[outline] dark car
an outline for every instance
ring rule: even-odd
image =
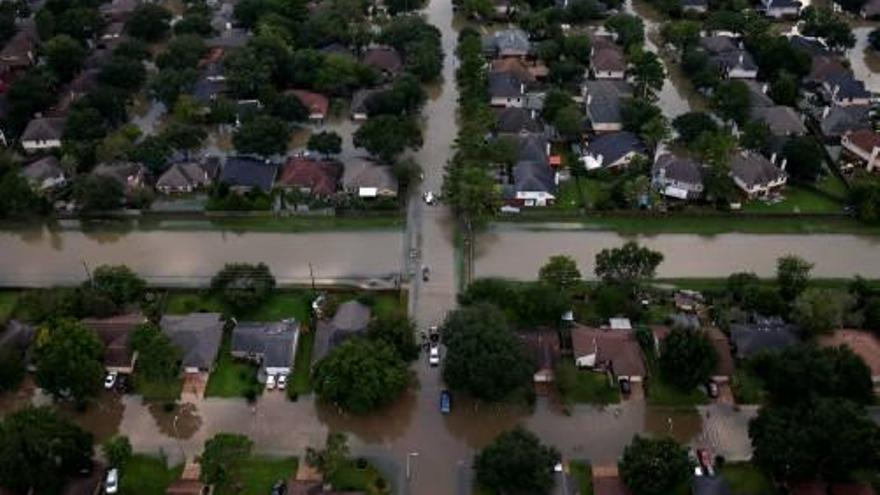
[[[128,375],[123,374],[118,376],[116,383],[116,390],[121,393],[126,394],[131,391],[131,385],[130,380]]]
[[[716,382],[710,380],[706,385],[707,395],[711,398],[717,398],[719,395],[719,388]]]
[[[282,480],[277,480],[270,490],[270,495],[285,495],[287,492],[287,483]]]
[[[429,281],[430,277],[430,268],[427,266],[423,266],[422,271],[422,277],[425,282]]]
[[[623,395],[629,395],[631,392],[631,385],[629,379],[624,378],[619,381],[620,390]]]
[[[451,394],[446,390],[442,390],[440,396],[440,410],[442,414],[449,414],[451,411]]]

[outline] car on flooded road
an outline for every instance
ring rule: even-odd
[[[449,391],[445,389],[441,391],[440,398],[440,412],[445,415],[449,414],[451,411],[451,395]]]
[[[439,365],[440,361],[440,357],[439,346],[435,345],[431,345],[429,353],[429,362],[430,366],[435,367]]]

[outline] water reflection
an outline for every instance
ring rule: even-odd
[[[187,439],[192,438],[202,425],[202,419],[198,412],[197,406],[192,403],[182,403],[171,408],[168,408],[165,403],[153,402],[148,405],[148,409],[150,414],[156,422],[160,433],[171,438],[182,439]]]

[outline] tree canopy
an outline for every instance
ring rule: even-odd
[[[133,37],[142,39],[149,42],[157,41],[165,36],[170,30],[170,23],[172,16],[171,12],[157,4],[147,3],[138,6],[131,15],[126,24],[126,28]]]
[[[717,352],[705,331],[690,329],[674,328],[662,341],[660,347],[660,366],[666,380],[682,390],[689,390],[709,380],[715,370],[719,360]]]
[[[218,433],[205,442],[204,450],[199,459],[201,467],[201,480],[208,484],[215,484],[222,487],[230,486],[240,481],[240,466],[251,454],[253,443],[249,438],[243,435],[224,433]]]
[[[783,150],[783,155],[787,162],[786,171],[794,178],[811,182],[816,180],[819,176],[822,170],[823,158],[824,154],[821,145],[813,138],[809,136],[802,136],[800,137],[794,137],[786,141]]]
[[[72,398],[78,402],[83,402],[96,396],[102,386],[104,375],[104,368],[102,364],[104,346],[95,333],[76,320],[68,319],[57,319],[38,329],[36,339],[36,348],[34,354],[36,369],[36,379],[41,388],[58,398]]]
[[[777,259],[776,275],[777,283],[781,295],[786,302],[792,302],[808,287],[810,272],[814,265],[795,255],[787,255]]]
[[[664,259],[664,254],[639,246],[635,241],[630,241],[619,248],[605,248],[597,254],[595,272],[598,277],[604,281],[629,286],[637,286],[642,282],[653,278],[657,268]]]
[[[619,465],[620,477],[634,495],[666,495],[674,492],[676,488],[689,478],[691,471],[691,463],[688,457],[687,451],[671,438],[649,439],[637,435],[630,445],[626,447]]]
[[[131,347],[138,352],[136,376],[145,378],[151,381],[165,382],[178,379],[181,359],[181,350],[172,343],[167,335],[156,325],[149,323],[138,326],[134,331],[131,337]]]
[[[477,454],[474,464],[477,480],[480,485],[498,493],[530,495],[546,493],[554,486],[553,468],[560,460],[560,455],[555,449],[543,445],[533,433],[518,427],[499,435],[496,439]]]
[[[794,322],[798,324],[806,336],[815,336],[844,326],[845,316],[854,307],[854,302],[849,295],[828,290],[814,289],[805,289],[795,300],[792,306],[791,317]]]
[[[339,154],[342,149],[342,137],[337,133],[330,131],[323,131],[318,133],[312,134],[309,138],[307,145],[307,149],[321,154],[325,156]]]
[[[380,115],[369,119],[357,129],[353,137],[354,146],[365,149],[371,154],[378,157],[386,163],[391,163],[399,155],[408,148],[420,148],[423,142],[421,130],[414,118],[389,115]]]
[[[268,115],[257,115],[251,119],[247,120],[238,128],[233,137],[233,143],[237,151],[244,153],[251,153],[266,157],[278,154],[284,154],[288,149],[290,133],[286,122],[276,117]]]
[[[574,259],[569,256],[561,255],[550,256],[548,261],[541,268],[539,272],[539,280],[557,288],[562,291],[570,290],[576,286],[581,280],[581,274]]]
[[[101,265],[96,268],[92,274],[89,281],[85,282],[85,286],[95,290],[110,298],[114,303],[120,306],[131,303],[139,302],[146,287],[146,282],[125,265]]]
[[[390,315],[379,315],[370,321],[367,331],[367,335],[370,339],[383,342],[393,348],[401,359],[405,361],[413,361],[418,357],[419,349],[415,339],[416,327],[414,322],[402,312],[396,312]]]
[[[223,301],[236,311],[242,311],[257,307],[268,299],[272,294],[275,288],[276,282],[268,266],[262,262],[255,265],[247,263],[228,263],[211,279],[211,289],[220,295]]]

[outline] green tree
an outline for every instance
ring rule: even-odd
[[[131,348],[138,352],[138,357],[136,374],[138,378],[142,377],[150,381],[169,382],[178,379],[181,360],[181,350],[172,343],[167,335],[154,324],[149,323],[138,326],[134,331],[131,337]]]
[[[209,37],[215,32],[211,24],[210,19],[206,14],[190,12],[186,14],[177,22],[173,25],[174,34],[178,36],[192,34],[204,37]]]
[[[95,269],[90,279],[83,285],[104,294],[120,306],[140,301],[146,287],[146,282],[125,265],[101,265]]]
[[[228,263],[211,279],[211,289],[219,295],[225,304],[229,305],[234,311],[239,312],[258,307],[266,301],[273,294],[276,283],[275,279],[267,265],[261,262],[255,265],[247,263]]]
[[[777,261],[776,276],[776,281],[781,295],[786,302],[792,302],[808,287],[810,278],[810,272],[814,265],[795,255],[788,255],[779,258]]]
[[[819,7],[811,5],[805,8],[802,14],[804,21],[802,32],[807,36],[814,36],[823,38],[827,46],[832,49],[849,49],[854,47],[856,42],[856,38],[846,19],[834,13],[830,7]]]
[[[57,398],[71,398],[81,403],[97,395],[101,388],[104,375],[104,368],[101,362],[105,348],[94,332],[73,319],[60,319],[38,329],[34,357],[36,368],[35,376],[39,386]]]
[[[378,157],[386,163],[390,163],[407,148],[420,148],[423,144],[421,131],[415,119],[388,115],[381,115],[370,119],[358,128],[353,137],[354,146],[365,149],[371,154]]]
[[[32,490],[36,493],[59,493],[67,478],[92,465],[92,438],[91,434],[59,416],[51,409],[47,407],[37,408],[30,407],[7,414],[0,423],[0,485],[17,493],[27,493]]]
[[[174,69],[181,70],[189,68],[196,68],[199,62],[207,50],[205,43],[202,38],[196,35],[180,35],[171,39],[166,48],[156,59],[156,65],[161,69]]]
[[[865,222],[874,224],[880,222],[880,182],[873,180],[858,180],[850,189],[850,201],[855,207],[859,219]]]
[[[416,327],[414,322],[403,313],[395,312],[394,314],[388,315],[380,315],[370,321],[367,331],[367,337],[373,340],[381,341],[390,346],[395,350],[400,358],[405,361],[413,361],[418,357],[419,349],[415,339]]]
[[[800,327],[807,336],[814,336],[832,331],[843,326],[844,322],[844,315],[852,309],[853,303],[851,296],[827,290],[815,289],[805,289],[793,302],[791,317]]]
[[[259,115],[246,121],[238,128],[233,137],[233,143],[237,151],[244,153],[252,153],[262,156],[268,156],[286,153],[289,144],[290,134],[287,123],[280,119],[267,115]]]
[[[12,391],[18,388],[25,376],[26,369],[25,364],[18,350],[13,346],[8,346],[0,350],[0,394]]]
[[[0,167],[0,218],[19,218],[33,215],[41,212],[44,207],[43,202],[30,186],[25,178],[11,168],[4,170]]]
[[[486,304],[477,304],[451,312],[443,325],[443,335],[447,350],[443,372],[443,379],[451,388],[464,391],[477,398],[492,401],[498,401],[510,398],[514,394],[528,389],[534,366],[509,328],[503,313],[496,307]]]
[[[796,76],[783,69],[777,73],[770,86],[768,94],[776,104],[795,107],[797,103],[799,88],[798,80]]]
[[[758,416],[749,423],[749,434],[753,447],[753,462],[776,479],[790,481],[812,481],[818,477],[830,481],[846,480],[855,471],[863,468],[872,469],[876,467],[880,450],[880,428],[868,418],[863,409],[850,402],[824,399],[793,406],[766,406],[761,408]]]
[[[316,469],[322,474],[325,479],[332,479],[335,473],[349,462],[349,458],[350,452],[347,441],[347,437],[344,433],[336,432],[328,432],[324,449],[318,450],[308,447],[306,451],[305,459],[308,464]]]
[[[869,37],[869,42],[871,49],[876,51],[880,51],[880,28],[875,28],[870,32]]]
[[[688,112],[677,117],[673,120],[672,125],[678,135],[678,140],[687,147],[693,143],[704,133],[713,133],[718,131],[718,126],[713,118],[708,114],[704,112]]]
[[[661,25],[660,34],[665,44],[673,44],[681,53],[696,45],[699,41],[702,27],[699,22],[690,20],[669,21]]]
[[[257,56],[254,49],[247,47],[232,50],[224,59],[224,67],[227,83],[231,92],[239,98],[254,98],[259,96],[265,89],[271,85],[272,68],[265,60]]]
[[[731,120],[741,125],[745,124],[749,118],[750,98],[750,94],[748,88],[743,81],[736,80],[732,80],[721,83],[717,88],[712,97],[712,105],[721,117],[727,120]]]
[[[68,81],[78,72],[81,67],[86,55],[86,50],[78,41],[66,35],[58,35],[46,42],[44,48],[48,66],[55,76],[60,81]]]
[[[768,124],[762,121],[750,121],[743,126],[743,131],[740,140],[740,145],[745,148],[756,151],[761,151],[766,149],[770,143],[771,133]]]
[[[630,70],[635,86],[636,92],[641,98],[653,99],[655,96],[655,92],[662,89],[666,76],[665,70],[663,65],[659,58],[655,53],[643,50],[635,50],[629,54],[629,60],[631,65]]]
[[[132,447],[128,437],[124,436],[114,436],[108,439],[102,444],[102,448],[104,455],[109,465],[123,470],[130,459],[132,455]]]
[[[553,468],[560,460],[559,452],[542,444],[536,435],[519,427],[499,435],[496,439],[477,454],[474,464],[478,484],[497,493],[514,494],[531,494],[548,493],[554,485]]]
[[[381,341],[358,338],[352,338],[335,348],[315,365],[312,375],[312,381],[315,391],[321,400],[334,404],[346,411],[361,415],[366,414],[395,400],[408,386],[410,379],[406,364],[397,354],[393,347]]]
[[[339,154],[342,149],[342,137],[337,133],[330,131],[323,131],[318,133],[312,134],[309,138],[307,145],[307,149],[321,154],[325,156]]]
[[[171,12],[158,4],[146,3],[138,6],[131,15],[126,24],[126,29],[131,36],[150,42],[158,41],[167,35],[170,29],[170,23],[172,16]]]
[[[162,69],[150,79],[148,87],[150,92],[153,97],[162,102],[168,107],[173,107],[180,96],[191,91],[198,79],[198,72],[194,69]]]
[[[688,458],[687,451],[671,438],[651,439],[644,438],[637,435],[625,449],[619,465],[620,476],[633,495],[665,495],[672,493],[690,477],[691,463]]]
[[[605,27],[617,34],[617,41],[628,51],[630,47],[639,46],[644,42],[645,36],[644,24],[641,18],[629,14],[621,13],[613,16],[605,21]]]
[[[580,281],[582,276],[574,259],[569,256],[561,255],[550,256],[548,261],[541,268],[539,272],[539,280],[556,288],[561,291],[566,291],[574,288]]]
[[[553,125],[562,136],[568,139],[575,139],[582,135],[584,131],[584,117],[583,113],[579,107],[575,105],[570,105],[561,109],[557,112],[553,121]]]
[[[218,433],[205,442],[204,450],[199,459],[201,470],[201,480],[207,484],[214,484],[220,487],[232,486],[240,481],[240,472],[241,464],[252,454],[253,442],[244,435],[225,433]]]
[[[673,328],[662,342],[660,348],[660,366],[665,379],[681,390],[688,391],[701,384],[706,383],[713,374],[718,363],[719,357],[710,339],[704,331],[691,329]]]
[[[146,79],[146,71],[141,61],[119,56],[113,56],[109,62],[102,67],[98,77],[100,82],[124,91],[133,92],[139,89],[144,83]]]
[[[799,137],[794,137],[786,141],[783,150],[783,155],[787,162],[787,166],[786,171],[794,178],[806,181],[815,181],[819,176],[822,170],[823,158],[824,155],[822,146],[813,138],[808,136],[803,136]]]
[[[604,249],[596,255],[596,262],[595,273],[603,281],[631,287],[636,287],[641,283],[654,277],[656,270],[664,258],[663,254],[640,246],[635,241],[629,241],[621,247]]]

